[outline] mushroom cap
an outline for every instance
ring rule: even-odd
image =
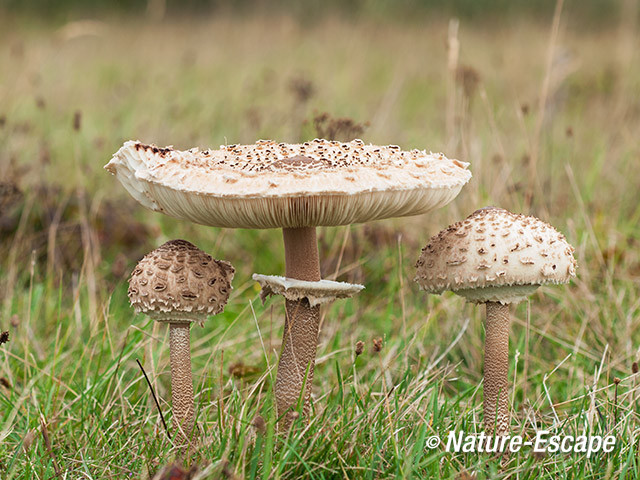
[[[303,144],[290,144],[260,141],[252,145],[226,145],[217,150],[197,150],[182,151],[127,141],[104,168],[116,176],[134,198],[147,208],[204,225],[232,228],[287,228],[346,225],[386,218],[421,214],[445,205],[455,198],[471,176],[466,163],[418,150],[403,151],[397,146],[366,145],[360,139],[345,143],[317,139]]]
[[[464,297],[470,302],[481,303],[491,301],[505,304],[518,302],[529,296],[539,285],[567,283],[575,275],[576,261],[573,256],[574,249],[554,227],[534,217],[515,214],[501,208],[486,207],[476,211],[464,220],[453,224],[430,239],[417,262],[417,275],[415,279],[423,290],[436,295],[448,290]]]
[[[136,266],[131,275],[129,282],[128,296],[131,304],[137,313],[146,313],[156,321],[179,322],[204,321],[208,315],[221,313],[228,299],[235,270],[229,262],[216,260],[186,240],[172,240],[162,245],[145,256]]]

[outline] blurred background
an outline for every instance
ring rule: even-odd
[[[77,251],[85,248],[114,249],[130,259],[157,242],[165,218],[142,211],[101,168],[126,139],[182,148],[213,147],[226,143],[252,143],[260,137],[295,143],[319,136],[345,140],[361,137],[364,141],[437,151],[470,162],[475,179],[445,213],[408,220],[418,225],[421,241],[434,231],[425,222],[442,224],[489,202],[567,222],[575,208],[587,208],[591,218],[632,218],[636,213],[637,168],[632,167],[639,122],[638,2],[634,0],[522,1],[240,1],[17,1],[0,1],[0,175],[2,179],[1,248],[8,248],[22,218],[24,232],[14,254],[26,259],[34,249],[52,270],[79,269]],[[87,221],[84,244],[65,249],[50,243],[58,235],[80,243],[81,222]]]
[[[126,278],[143,254],[172,238],[185,238],[237,267],[234,293],[225,313],[204,330],[194,329],[194,373],[211,399],[234,392],[227,409],[239,408],[247,398],[267,417],[254,383],[277,359],[283,316],[281,301],[261,308],[251,273],[276,274],[285,271],[280,231],[234,231],[202,227],[143,210],[102,167],[129,138],[179,148],[253,142],[261,138],[295,142],[321,137],[439,151],[470,163],[473,179],[450,206],[427,215],[347,227],[319,229],[323,277],[366,284],[367,289],[357,298],[331,306],[322,330],[315,393],[321,408],[335,398],[336,364],[347,371],[352,366],[352,347],[357,340],[385,339],[384,359],[360,366],[363,385],[370,379],[372,389],[390,389],[402,378],[472,410],[442,412],[445,422],[474,417],[482,366],[482,324],[478,310],[451,296],[424,296],[413,282],[415,260],[430,236],[488,203],[541,217],[561,230],[575,247],[580,271],[572,286],[543,289],[515,311],[512,344],[525,358],[515,365],[514,421],[554,421],[542,389],[543,374],[555,372],[550,394],[566,400],[552,411],[580,425],[586,385],[598,386],[601,419],[612,412],[611,378],[623,377],[622,386],[635,389],[636,381],[629,380],[640,342],[640,141],[639,1],[635,0],[453,0],[310,0],[298,1],[114,0],[0,0],[0,326],[14,337],[0,363],[0,375],[14,391],[1,387],[5,425],[16,425],[5,453],[12,454],[39,417],[13,406],[36,373],[59,367],[69,389],[46,377],[37,383],[30,402],[55,417],[75,405],[86,373],[116,374],[99,362],[101,357],[128,362],[105,388],[101,409],[142,430],[150,426],[120,408],[156,415],[133,358],[143,352],[161,397],[168,396],[167,352],[156,348],[165,331],[133,318],[126,299]],[[58,439],[69,458],[75,458],[74,442],[95,446],[94,456],[120,454],[92,436],[89,442],[73,416]],[[433,358],[439,359],[435,385],[416,375]],[[629,432],[637,431],[632,389],[628,393]],[[52,388],[61,388],[61,404],[46,402]],[[408,403],[429,418],[430,402]],[[259,324],[267,350],[257,347]],[[349,465],[361,455],[343,451]],[[232,460],[242,472],[243,453]],[[112,389],[129,384],[127,396]],[[410,422],[402,435],[414,435]],[[66,353],[58,367],[56,352]],[[129,463],[144,462],[135,453]],[[103,465],[95,472],[113,472]],[[452,344],[456,332],[466,332]]]
[[[400,19],[415,22],[423,21],[425,17],[443,17],[454,16],[459,18],[492,20],[519,17],[523,15],[531,15],[540,20],[548,19],[553,13],[556,4],[555,0],[542,0],[534,2],[523,0],[332,0],[183,0],[31,0],[26,2],[18,0],[3,0],[3,9],[9,13],[20,13],[67,21],[87,16],[97,16],[107,14],[148,15],[159,21],[166,16],[185,15],[218,15],[232,13],[238,15],[256,14],[260,15],[277,13],[290,15],[312,23],[320,17],[335,15],[355,19],[363,17],[378,17],[382,19]],[[585,0],[566,2],[567,11],[575,21],[589,23],[595,26],[617,19],[621,9],[628,8],[632,1]]]

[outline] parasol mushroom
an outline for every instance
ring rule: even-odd
[[[228,299],[235,270],[230,263],[214,259],[191,243],[184,240],[172,240],[162,245],[145,256],[136,266],[129,281],[128,295],[131,303],[137,313],[144,313],[156,321],[169,323],[172,406],[177,445],[185,445],[194,425],[194,406],[190,348],[190,327],[193,322],[203,323],[209,315],[221,314]]]
[[[278,281],[277,277],[262,276],[261,283],[269,292],[283,294],[286,300],[285,326],[275,389],[278,413],[288,426],[291,413],[302,393],[307,409],[316,353],[319,323],[319,304],[334,298],[351,296],[362,287],[345,284],[339,287],[322,284],[316,237],[316,226],[336,226],[425,213],[445,205],[455,198],[471,176],[466,163],[418,150],[403,151],[396,145],[385,146],[367,145],[359,139],[346,143],[316,139],[302,144],[288,144],[262,140],[253,145],[226,145],[217,150],[177,150],[128,141],[114,156],[105,168],[116,176],[134,198],[149,209],[204,225],[231,228],[281,228],[283,233],[287,282]],[[292,288],[294,281],[307,282]]]
[[[508,382],[509,304],[521,302],[541,285],[567,283],[575,274],[576,262],[573,256],[574,249],[554,227],[534,217],[515,214],[501,208],[485,207],[474,212],[463,221],[455,223],[431,238],[418,259],[416,280],[422,289],[429,293],[440,294],[446,291],[452,291],[473,303],[484,303],[486,307],[484,372],[484,422],[486,430],[497,435],[506,435],[509,427]]]

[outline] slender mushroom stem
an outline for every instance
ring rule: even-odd
[[[183,449],[188,443],[188,439],[194,424],[194,395],[191,366],[190,345],[190,323],[182,322],[170,322],[170,354],[173,424],[175,432],[174,443]]]
[[[296,301],[286,300],[286,314],[282,345],[276,380],[275,391],[278,415],[283,415],[282,424],[286,432],[293,419],[293,412],[305,384],[303,412],[307,415],[310,406],[309,402],[313,377],[318,339],[320,312],[319,306],[312,307],[307,299]],[[307,281],[319,281],[321,278],[315,227],[283,228],[285,252],[286,277]]]
[[[508,380],[509,358],[508,354],[510,319],[509,306],[496,302],[486,302],[484,374],[484,418],[485,430],[489,433],[499,436],[506,435],[509,429]]]

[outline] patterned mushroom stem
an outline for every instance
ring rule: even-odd
[[[294,411],[304,386],[304,404],[303,411],[306,417],[310,407],[310,400],[318,338],[320,315],[320,306],[311,306],[306,298],[298,301],[286,300],[286,313],[281,352],[277,373],[275,389],[278,415],[282,416],[281,425],[286,432],[294,417]],[[321,277],[315,227],[283,228],[285,253],[286,277],[308,281],[320,281]]]
[[[194,393],[192,377],[190,349],[190,323],[184,322],[170,322],[170,356],[172,403],[174,428],[174,444],[183,450],[188,444],[190,435],[194,425]]]
[[[510,320],[509,305],[496,302],[486,302],[485,343],[484,366],[484,418],[485,430],[489,433],[498,436],[507,435],[509,428],[508,381],[509,358],[508,353]]]

